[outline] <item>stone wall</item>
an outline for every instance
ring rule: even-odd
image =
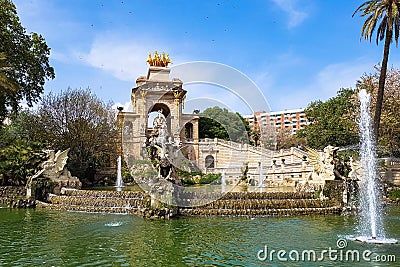
[[[150,204],[150,199],[143,192],[123,191],[110,191],[88,190],[63,190],[62,195],[49,194],[47,200],[50,204],[41,203],[41,207],[60,210],[86,211],[91,212],[101,212],[124,213],[138,213],[140,209],[147,208]]]
[[[384,182],[400,186],[400,159],[398,158],[384,158],[380,160],[382,160],[384,167],[382,171],[381,170],[381,175],[383,179]]]
[[[199,153],[198,166],[204,172],[215,172],[220,173],[225,172],[228,184],[234,184],[239,181],[242,175],[242,169],[246,163],[249,169],[248,178],[256,181],[257,186],[261,172],[263,175],[263,180],[268,183],[273,183],[278,185],[286,182],[289,180],[293,182],[305,182],[322,184],[324,181],[309,181],[309,178],[314,170],[314,168],[307,159],[307,152],[294,147],[286,150],[274,151],[259,147],[254,147],[247,144],[242,144],[234,142],[222,140],[217,138],[213,139],[206,138],[199,141]],[[214,157],[214,168],[206,170],[205,163],[207,155]]]
[[[214,139],[207,138],[199,140],[199,158],[197,162],[199,168],[204,172],[224,173],[228,184],[236,184],[242,176],[242,171],[244,164],[248,164],[248,178],[254,180],[257,186],[261,172],[264,181],[264,185],[274,184],[275,185],[282,185],[288,181],[294,183],[303,183],[307,182],[310,184],[323,185],[325,181],[320,178],[316,178],[314,174],[314,167],[310,162],[308,158],[308,153],[303,150],[293,147],[289,149],[275,151],[267,149],[215,138]],[[396,185],[400,185],[400,159],[396,158],[381,158],[381,175],[384,182]],[[214,168],[205,169],[206,156],[212,156],[214,159]]]
[[[26,190],[24,186],[0,186],[0,206],[8,206],[15,200],[19,199],[24,198],[26,194]]]

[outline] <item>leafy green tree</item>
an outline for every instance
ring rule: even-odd
[[[384,47],[383,57],[380,72],[379,83],[376,101],[376,105],[374,117],[374,125],[375,137],[378,138],[380,123],[383,101],[385,83],[390,46],[394,38],[397,47],[398,43],[398,40],[400,32],[400,0],[371,0],[365,2],[358,7],[353,14],[353,16],[357,13],[361,13],[360,17],[367,17],[362,27],[361,34],[361,38],[371,41],[375,30],[377,27],[376,36],[376,40],[377,46],[380,40],[381,41],[385,40]]]
[[[27,34],[25,29],[21,24],[18,17],[15,5],[9,0],[0,0],[0,98],[0,122],[2,122],[7,115],[10,109],[17,113],[20,101],[25,100],[28,106],[32,106],[32,104],[39,100],[40,96],[43,92],[46,79],[52,79],[55,77],[54,70],[49,63],[50,49],[42,36],[36,33]]]
[[[295,134],[292,134],[291,130],[284,129],[280,129],[277,131],[276,140],[276,149],[288,149],[292,147],[296,147],[300,146],[302,147],[305,145],[306,141],[304,137],[302,138]]]
[[[116,162],[117,153],[117,129],[116,116],[115,112],[112,108],[112,103],[104,103],[88,89],[86,90],[75,90],[69,89],[56,95],[50,93],[43,98],[33,120],[35,127],[28,132],[32,139],[37,140],[42,140],[47,144],[49,148],[62,150],[70,147],[68,167],[72,174],[84,180],[87,175],[88,168],[93,166],[97,169],[110,166]]]
[[[388,70],[386,78],[384,95],[382,109],[381,120],[379,132],[378,144],[386,148],[392,156],[400,157],[400,80],[400,69],[392,68]],[[357,90],[366,89],[371,95],[371,113],[373,113],[375,109],[375,105],[378,92],[379,82],[379,69],[377,68],[375,73],[368,74],[364,74],[357,83]]]
[[[250,132],[250,127],[248,123],[239,113],[235,113],[229,112],[226,108],[222,109],[217,106],[210,108],[208,108],[203,112],[198,115],[200,116],[199,123],[199,138],[217,138],[239,142],[243,142],[248,143]]]
[[[298,138],[306,138],[307,144],[311,147],[318,149],[321,149],[329,145],[341,147],[358,143],[358,135],[356,122],[353,118],[356,107],[352,100],[355,91],[351,89],[341,89],[336,97],[330,98],[327,102],[317,101],[313,102],[306,108],[305,113],[307,117],[312,123],[301,130],[296,134]]]
[[[17,92],[18,88],[18,85],[7,77],[5,73],[7,71],[11,69],[7,65],[5,53],[0,53],[0,88],[5,91],[8,91],[9,93],[13,93]]]
[[[42,151],[43,145],[39,142],[29,142],[25,140],[21,139],[17,139],[10,145],[0,150],[0,184],[7,185],[25,185],[28,177],[36,173],[39,169],[40,163],[44,161],[46,157],[45,153]]]
[[[0,185],[22,185],[26,184],[27,178],[37,172],[40,167],[40,163],[44,161],[46,157],[43,151],[45,149],[45,145],[39,141],[35,141],[27,137],[26,129],[30,128],[25,126],[31,124],[29,119],[33,116],[26,112],[22,112],[13,118],[12,123],[0,129]]]

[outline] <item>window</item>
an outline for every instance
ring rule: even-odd
[[[211,155],[207,155],[205,159],[205,168],[214,168],[215,166],[214,157]]]

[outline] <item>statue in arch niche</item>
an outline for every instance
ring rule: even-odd
[[[153,121],[153,128],[155,129],[159,129],[164,123],[166,126],[166,120],[163,114],[162,115],[162,111],[161,109],[156,112],[158,112],[157,116]]]
[[[147,147],[148,156],[153,162],[157,162],[158,173],[158,177],[166,179],[176,184],[181,184],[177,177],[175,168],[172,163],[173,161],[174,151],[178,151],[178,147],[174,144],[169,132],[168,131],[167,123],[161,109],[160,109],[157,116],[153,121],[153,130],[148,138]]]

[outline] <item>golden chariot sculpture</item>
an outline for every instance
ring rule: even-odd
[[[153,57],[151,53],[149,53],[149,54],[146,62],[149,63],[150,66],[163,67],[168,67],[168,64],[172,63],[169,57],[169,54],[167,54],[164,52],[161,53],[161,56],[159,55],[157,51],[155,51]]]

